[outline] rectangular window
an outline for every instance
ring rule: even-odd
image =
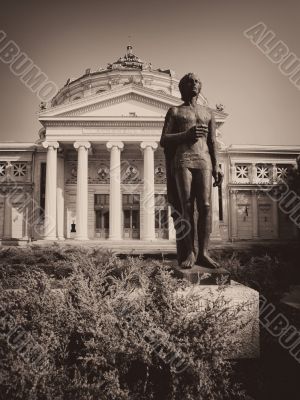
[[[168,208],[167,195],[163,194],[155,194],[155,229],[168,231],[168,225],[169,227],[168,220]],[[161,237],[165,237],[163,233]]]
[[[94,197],[95,210],[99,209],[108,208],[109,208],[109,195],[107,194],[95,194]]]
[[[130,218],[131,210],[129,209],[125,210],[124,211],[124,228],[131,228],[130,223]]]
[[[109,229],[109,211],[106,209],[102,209],[104,210],[97,210],[96,213],[96,229],[98,230],[105,229]]]
[[[132,229],[139,229],[139,225],[140,215],[139,210],[132,210]]]
[[[96,211],[96,229],[100,230],[101,228],[102,230],[101,223],[101,211]]]
[[[155,211],[155,229],[159,229],[160,225],[160,212],[157,208]]]
[[[103,215],[104,221],[103,220],[104,224],[104,229],[109,229],[109,211],[104,211]]]

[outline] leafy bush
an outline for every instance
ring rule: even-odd
[[[139,258],[129,258],[122,260],[108,252],[67,247],[60,249],[55,246],[49,248],[32,248],[28,250],[10,250],[11,264],[2,265],[0,269],[2,276],[0,334],[0,399],[41,400],[52,399],[143,400],[157,399],[176,400],[221,400],[244,398],[243,392],[232,381],[232,364],[226,359],[229,352],[239,344],[235,338],[235,331],[240,329],[239,310],[232,310],[224,300],[222,287],[217,298],[204,307],[197,307],[197,299],[186,283],[173,278],[170,272],[158,261],[146,261]],[[7,289],[12,284],[20,289]]]
[[[284,292],[289,289],[289,285],[294,284],[299,280],[299,269],[297,263],[297,257],[292,258],[293,248],[289,247],[285,249],[279,246],[275,248],[270,247],[267,249],[264,247],[245,250],[226,251],[216,252],[215,256],[223,267],[229,271],[232,279],[256,290],[261,294],[268,298],[268,300],[273,302],[278,303]]]

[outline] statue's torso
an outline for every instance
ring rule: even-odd
[[[202,169],[211,169],[211,161],[209,151],[207,144],[207,136],[202,136],[194,143],[184,143],[177,146],[174,161],[174,167],[177,168],[184,167]],[[177,108],[174,126],[174,133],[186,131],[196,125],[208,124],[211,118],[211,115],[207,109],[201,106],[197,106],[197,108],[192,108],[188,106],[181,106]]]

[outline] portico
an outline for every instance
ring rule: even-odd
[[[158,146],[158,142],[150,141],[133,142],[109,141],[105,142],[95,141],[76,141],[72,144],[58,137],[56,141],[43,141],[43,147],[47,150],[45,204],[45,211],[44,240],[60,240],[68,236],[59,232],[62,220],[67,221],[67,225],[62,230],[67,233],[71,224],[64,217],[61,203],[65,196],[65,190],[76,192],[75,223],[74,240],[86,240],[95,238],[94,232],[90,229],[89,224],[92,217],[89,213],[94,213],[93,209],[89,208],[89,194],[109,195],[109,230],[108,239],[117,241],[123,239],[124,233],[123,198],[126,194],[139,195],[140,200],[138,206],[140,220],[138,224],[140,228],[139,236],[140,240],[152,241],[156,239],[155,224],[155,192],[166,192],[161,190],[161,184],[155,185],[155,166],[154,153]],[[74,180],[71,185],[67,183],[59,188],[59,183],[61,179],[61,169],[57,168],[60,159],[57,155],[59,150],[66,157],[62,159],[65,168],[69,161],[68,154],[73,152],[73,148],[76,152],[76,172],[73,168]],[[133,167],[129,159],[121,160],[123,150],[134,152],[136,157],[140,155],[143,168],[132,171]],[[99,159],[96,173],[102,176],[108,174],[102,182],[96,183],[92,178],[94,166],[89,164],[89,154],[93,155],[93,159]],[[103,167],[103,162],[110,167],[105,171]],[[68,167],[65,175],[68,179]],[[66,203],[65,211],[68,209],[68,203]]]

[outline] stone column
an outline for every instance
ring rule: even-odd
[[[237,239],[237,190],[230,190],[231,198],[231,236],[232,240]]]
[[[46,174],[46,182],[45,205],[44,237],[45,240],[57,240],[57,227],[56,223],[57,205],[56,199],[57,181],[57,150],[60,145],[56,142],[43,142],[43,147],[48,149],[47,153]]]
[[[58,159],[58,165],[57,186],[57,235],[59,240],[63,240],[65,239],[64,234],[64,158],[60,157]]]
[[[142,202],[144,220],[143,225],[142,240],[155,240],[155,198],[154,175],[154,152],[158,146],[156,142],[142,142],[140,146],[143,152],[144,158],[144,183],[143,204]]]
[[[110,195],[109,218],[109,240],[122,240],[122,229],[121,225],[122,207],[121,184],[121,152],[125,145],[121,142],[109,142],[105,145],[110,152]]]
[[[215,241],[220,241],[221,239],[220,229],[219,210],[219,198],[218,187],[216,187],[212,186],[212,196],[211,200],[212,214],[212,230],[210,238]]]
[[[252,201],[252,224],[253,238],[256,239],[257,239],[259,235],[258,228],[258,207],[257,190],[253,190],[251,191]]]
[[[77,183],[76,206],[76,240],[88,240],[88,151],[91,146],[90,142],[75,142],[74,146],[78,153],[77,174]]]

